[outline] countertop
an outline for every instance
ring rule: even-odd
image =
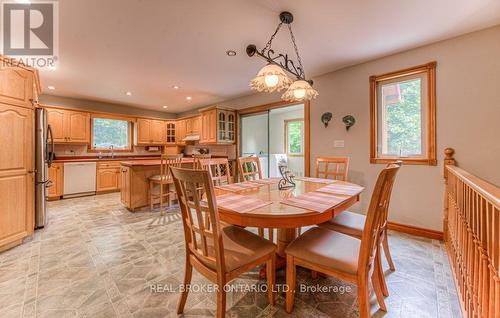
[[[133,160],[121,161],[121,165],[129,167],[136,166],[158,166],[161,164],[161,160],[159,159],[150,160],[152,159],[148,160]],[[194,162],[193,158],[183,158],[181,163],[191,164]]]
[[[54,163],[75,162],[88,162],[115,161],[146,160],[158,160],[161,158],[158,156],[132,156],[128,157],[124,156],[118,156],[114,158],[108,157],[106,156],[100,159],[97,157],[62,157],[58,158],[53,161]]]

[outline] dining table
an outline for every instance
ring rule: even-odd
[[[217,202],[230,195],[237,195],[257,199],[265,204],[255,204],[255,208],[245,209],[232,208],[218,203],[218,210],[220,221],[238,226],[277,229],[277,269],[287,266],[286,261],[285,249],[298,235],[298,228],[318,224],[328,221],[349,208],[359,201],[361,192],[365,189],[362,186],[348,182],[336,180],[315,178],[296,178],[294,187],[280,189],[278,185],[279,178],[274,178],[275,182],[271,178],[262,180],[259,186],[251,187],[248,182],[244,182],[245,186],[241,186],[237,183],[223,187],[216,187],[215,191]],[[308,206],[311,202],[302,201],[303,196],[319,196],[320,200],[325,196],[329,203],[318,207]],[[260,273],[265,275],[265,271]]]

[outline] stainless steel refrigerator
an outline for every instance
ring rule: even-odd
[[[42,228],[46,225],[47,221],[46,203],[47,197],[47,189],[52,185],[48,178],[48,169],[51,165],[54,157],[54,144],[52,132],[50,125],[47,124],[47,110],[40,108],[36,108],[35,127],[35,228]]]

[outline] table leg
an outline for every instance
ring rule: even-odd
[[[286,257],[285,250],[288,245],[297,237],[297,229],[293,228],[278,228],[277,247],[277,254],[276,261],[275,266],[276,264],[276,270],[278,270],[286,267]],[[259,275],[262,279],[266,278],[266,269],[264,265],[260,271],[260,275]]]

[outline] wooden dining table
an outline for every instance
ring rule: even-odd
[[[341,181],[332,181],[333,183],[327,184],[325,178],[322,182],[316,182],[301,180],[295,180],[295,187],[281,190],[278,188],[278,184],[267,184],[254,189],[238,192],[239,195],[252,196],[265,201],[271,201],[271,204],[257,208],[251,211],[243,213],[227,209],[221,206],[218,207],[219,215],[221,221],[231,224],[244,227],[276,228],[278,232],[277,241],[277,268],[285,267],[285,250],[289,243],[297,237],[299,228],[326,222],[347,209],[359,201],[360,194],[364,188],[358,185],[352,183]],[[337,184],[341,189],[346,186],[359,189],[352,194],[342,194],[342,190],[337,194],[331,194],[341,198],[337,204],[322,212],[315,211],[302,208],[281,203],[285,199],[299,196],[304,193],[313,192],[328,185],[334,188]],[[225,190],[215,188],[216,196],[231,193]]]

